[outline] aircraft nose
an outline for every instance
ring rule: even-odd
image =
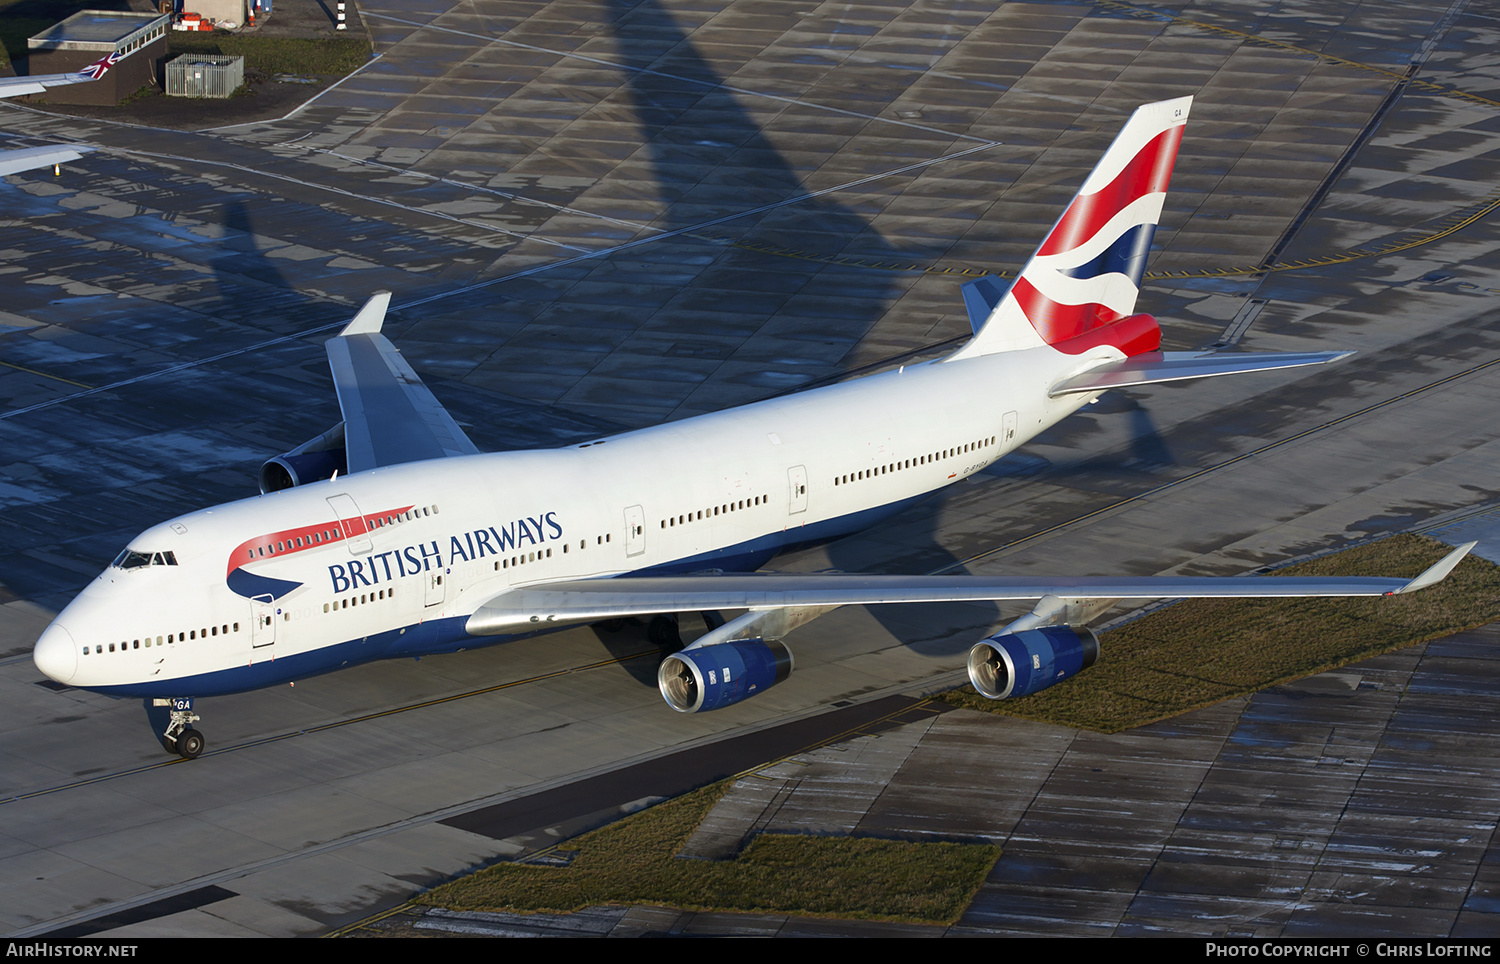
[[[71,636],[60,623],[54,622],[44,631],[34,647],[33,660],[36,666],[48,677],[60,683],[66,683],[72,679],[77,669],[77,649]]]

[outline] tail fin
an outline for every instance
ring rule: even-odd
[[[1131,315],[1191,104],[1191,96],[1141,106],[1136,110],[1012,286],[968,344],[949,360],[1049,345],[1072,355],[1102,344],[1114,345],[1129,356],[1159,348],[1160,330],[1149,315]]]

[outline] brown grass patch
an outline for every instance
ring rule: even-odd
[[[694,910],[722,910],[941,924],[956,921],[1001,853],[998,847],[980,844],[920,843],[862,838],[761,835],[736,859],[719,862],[678,859],[674,855],[727,789],[727,781],[658,805],[583,836],[568,844],[577,853],[570,866],[562,868],[502,863],[419,896],[418,902],[458,911],[569,912],[600,905],[643,904]]]

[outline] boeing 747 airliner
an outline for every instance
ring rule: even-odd
[[[1082,625],[1118,600],[1200,596],[1382,595],[1414,591],[1442,579],[1468,549],[1463,547],[1412,581],[1370,578],[1039,578],[756,574],[783,549],[852,533],[991,464],[1110,388],[1330,362],[1348,353],[1246,354],[1162,353],[1155,319],[1132,312],[1191,102],[1187,97],[1139,107],[1009,290],[985,279],[965,287],[975,336],[950,357],[837,385],[558,449],[481,454],[380,331],[390,293],[376,294],[326,347],[344,420],[338,427],[265,464],[261,496],[184,515],[147,529],[55,619],[35,645],[36,666],[57,682],[143,701],[165,747],[191,759],[203,750],[193,699],[269,686],[377,659],[447,652],[581,622],[698,611],[747,610],[663,661],[658,678],[667,703],[683,712],[736,704],[785,678],[794,664],[783,639],[791,629],[837,606],[929,601],[1036,599],[1036,608],[972,649],[969,675],[992,699],[1026,695],[1069,677],[1095,661],[1098,640]]]

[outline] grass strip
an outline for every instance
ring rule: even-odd
[[[169,37],[170,56],[186,53],[244,56],[246,70],[258,72],[268,77],[278,74],[312,75],[346,75],[370,60],[370,44],[362,38],[301,38],[246,36],[215,32],[174,32]]]
[[[1074,679],[1029,697],[1003,701],[989,701],[967,686],[944,695],[945,700],[961,707],[1108,733],[1134,727],[1500,619],[1500,567],[1470,555],[1442,584],[1411,595],[1377,598],[1249,600],[1197,599],[1174,603],[1102,635],[1100,662]],[[1314,559],[1277,571],[1277,575],[1412,577],[1442,557],[1451,547],[1419,536],[1401,535]]]
[[[621,904],[666,906],[688,910],[722,910],[939,924],[952,923],[964,911],[1001,852],[991,845],[762,834],[733,861],[706,861],[675,858],[685,841],[730,786],[728,780],[653,807],[578,838],[570,844],[577,854],[567,868],[504,863],[439,887],[417,898],[417,902],[456,911],[569,912],[598,905]]]

